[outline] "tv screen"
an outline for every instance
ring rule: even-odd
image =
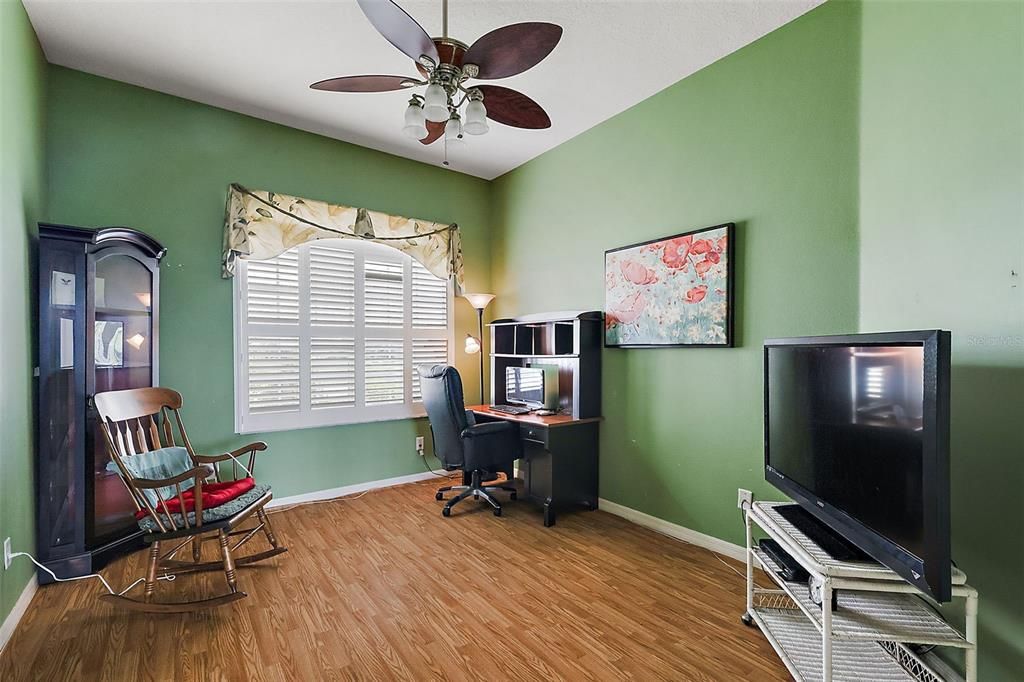
[[[903,333],[773,340],[765,343],[765,477],[854,544],[941,602],[950,599],[948,444],[948,406],[949,372],[948,332],[911,332]]]

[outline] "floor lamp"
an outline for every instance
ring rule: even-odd
[[[477,312],[478,318],[478,338],[468,334],[465,343],[465,350],[467,354],[479,353],[479,370],[480,404],[485,404],[484,387],[484,365],[483,342],[483,313],[488,304],[496,297],[492,294],[480,293],[464,293],[463,296]]]

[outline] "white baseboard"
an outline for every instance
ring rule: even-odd
[[[29,581],[12,609],[0,627],[0,653],[2,653],[13,634],[19,622],[26,612],[38,588],[38,583],[37,578],[34,574]]]
[[[425,472],[366,482],[274,499],[265,506],[269,508],[288,506],[337,498],[375,489],[385,488],[449,475],[447,472]]]
[[[745,561],[746,548],[724,540],[687,528],[605,499],[599,497],[599,509],[623,518],[639,525],[679,540],[696,545],[739,561]]]

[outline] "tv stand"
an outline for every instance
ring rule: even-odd
[[[943,646],[963,649],[967,682],[977,681],[977,592],[966,583],[966,574],[954,567],[952,571],[952,598],[964,600],[965,620],[963,634],[945,621],[925,600],[921,592],[890,569],[874,561],[844,561],[832,557],[779,511],[790,504],[777,502],[755,502],[745,510],[746,556],[746,611],[742,620],[749,625],[757,625],[796,680],[915,680],[921,682],[940,682],[944,680],[915,653],[909,645]],[[820,589],[821,605],[812,600],[806,584],[786,582],[776,575],[781,569],[754,542],[755,527],[783,547],[810,575]],[[770,589],[754,583],[754,568],[762,568],[775,585]]]
[[[832,558],[841,561],[874,561],[869,555],[798,504],[776,506],[777,512],[805,535],[809,537]]]

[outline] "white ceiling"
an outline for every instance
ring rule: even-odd
[[[353,0],[249,1],[177,0],[23,0],[48,61],[427,163],[440,164],[443,158],[443,140],[427,147],[400,134],[408,92],[350,94],[310,91],[307,85],[322,78],[359,74],[415,75],[411,61],[378,35]],[[550,130],[522,131],[492,123],[490,132],[448,152],[452,169],[488,179],[503,174],[764,35],[820,4],[824,0],[450,0],[449,34],[469,44],[492,28],[524,21],[549,21],[565,28],[561,42],[545,61],[523,74],[496,82],[523,92],[545,107],[553,121]],[[441,34],[441,0],[399,0],[399,4],[433,36]]]

